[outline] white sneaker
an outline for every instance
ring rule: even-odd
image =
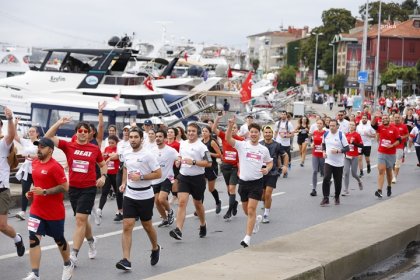
[[[75,267],[74,264],[70,258],[70,265],[66,266],[63,266],[62,279],[63,280],[70,280],[72,278],[74,267]]]
[[[396,177],[393,177],[392,182],[394,185],[397,181]]]
[[[266,224],[270,222],[269,219],[268,215],[264,215],[262,221],[263,224]]]
[[[347,190],[345,190],[342,194],[342,196],[349,196],[350,194],[351,193]]]
[[[23,220],[27,219],[25,217],[25,212],[23,211],[18,212],[15,216],[17,218],[23,221]]]
[[[71,251],[70,254],[70,260],[72,263],[74,267],[76,267],[78,263],[78,260],[76,255],[74,251]]]
[[[259,230],[260,224],[262,220],[262,216],[260,215],[259,214],[256,218],[255,224],[254,226],[253,233],[256,234]]]
[[[98,208],[99,209],[94,210],[93,209],[91,213],[94,219],[94,221],[96,225],[100,225],[102,220],[102,210]]]
[[[22,279],[23,280],[40,280],[40,277],[35,275],[34,272],[29,272],[31,273],[28,273],[27,277]]]
[[[97,246],[97,238],[95,237],[92,238],[95,239],[91,242],[88,241],[89,248],[88,253],[88,255],[90,259],[94,259],[96,257],[97,253],[96,244]]]

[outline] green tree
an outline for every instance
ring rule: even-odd
[[[405,0],[401,5],[397,3],[393,2],[386,3],[382,0],[382,13],[381,17],[383,21],[389,19],[392,21],[404,21],[408,20],[409,15],[413,14],[415,4],[418,8],[417,0]],[[378,24],[379,5],[379,1],[369,3],[368,13],[368,17],[373,19],[372,24]],[[359,8],[359,13],[363,19],[365,15],[365,5],[361,5]]]
[[[328,76],[327,83],[330,87],[332,89],[334,84],[334,90],[337,91],[344,92],[344,88],[346,79],[346,75],[344,74],[337,74],[333,77],[332,75]]]
[[[281,90],[291,87],[296,85],[296,69],[292,66],[285,65],[278,73],[278,89]]]
[[[401,79],[406,82],[415,82],[418,77],[418,72],[417,67],[403,67],[397,66],[393,64],[390,64],[382,75],[382,84],[395,83],[397,79]]]

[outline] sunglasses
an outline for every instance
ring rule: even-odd
[[[79,133],[89,133],[89,130],[80,128],[76,131]]]

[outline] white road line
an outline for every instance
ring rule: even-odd
[[[371,168],[372,169],[377,167],[377,165],[372,165]],[[316,184],[318,185],[323,183],[322,179],[321,181]],[[368,169],[366,168],[362,169],[366,171]],[[343,177],[344,179],[344,175],[343,173]],[[311,186],[313,185],[311,184],[310,184]]]
[[[98,235],[94,235],[99,239],[100,239],[114,236],[122,234],[122,230],[116,230],[118,231],[113,231],[111,232]],[[9,253],[11,254],[0,255],[0,260],[3,260],[11,258],[17,257],[16,253]],[[50,250],[55,249],[58,247],[54,244],[55,245],[42,246],[41,249],[42,251],[46,251]],[[285,194],[285,192],[277,192],[272,194],[273,197]],[[138,227],[134,227],[133,232],[139,230],[144,228],[141,226],[136,226]],[[206,210],[205,213],[210,213],[215,212],[215,208],[211,208],[213,209]],[[190,214],[185,216],[187,217],[185,218],[190,218],[194,217],[194,214]],[[154,227],[155,226],[161,223],[158,221],[153,223]],[[73,245],[73,241],[68,241],[69,245]],[[29,254],[29,250],[27,249],[25,253],[25,255]],[[227,209],[228,205],[222,207],[222,209]],[[241,202],[237,205],[241,205],[242,203]],[[87,242],[85,239],[84,243]]]

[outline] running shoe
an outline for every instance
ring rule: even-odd
[[[340,198],[339,197],[335,197],[335,205],[340,205]]]
[[[260,226],[260,224],[263,218],[261,215],[258,215],[256,218],[256,219],[253,230],[253,234],[254,234],[258,233]]]
[[[390,197],[392,195],[391,186],[388,186],[387,189],[387,196]]]
[[[175,239],[180,240],[182,240],[182,233],[180,229],[178,228],[176,228],[172,230],[169,233],[169,235]]]
[[[73,264],[75,268],[76,267],[78,263],[78,259],[76,253],[72,250],[70,253],[70,260]]]
[[[161,227],[165,227],[169,226],[169,223],[167,219],[163,219],[165,220],[162,220],[160,224],[158,225],[159,229]]]
[[[364,170],[360,170],[359,178],[362,178],[364,174],[363,171]]]
[[[216,204],[216,208],[215,213],[218,214],[222,211],[221,210],[222,203],[219,199],[219,202]]]
[[[367,164],[367,172],[369,175],[371,171],[371,167],[370,164]]]
[[[170,209],[167,216],[167,220],[169,225],[172,225],[174,221],[174,213],[173,209]]]
[[[262,223],[264,224],[268,224],[270,222],[269,219],[268,215],[263,215]]]
[[[394,184],[398,181],[397,180],[395,176],[392,178],[392,179],[391,183]]]
[[[18,232],[17,234],[20,238],[21,239],[20,241],[15,243],[16,248],[17,252],[17,254],[20,258],[21,257],[25,254],[25,248],[22,237]]]
[[[131,262],[129,261],[125,258],[123,259],[121,259],[118,263],[117,261],[116,268],[119,269],[127,271],[131,270]]]
[[[161,247],[158,243],[158,248],[156,250],[152,250],[151,252],[150,259],[151,257],[150,264],[153,266],[157,264],[160,258],[160,255]]]
[[[70,264],[66,266],[63,266],[62,279],[63,280],[70,280],[72,278],[74,269],[74,263],[73,263],[70,258]]]
[[[350,194],[351,193],[347,190],[345,190],[342,194],[342,196],[349,196]]]
[[[97,238],[95,237],[93,237],[93,241],[88,241],[89,248],[88,253],[88,255],[90,259],[94,259],[96,257],[97,253],[97,248],[96,250],[97,242]]]
[[[244,240],[242,240],[240,244],[242,246],[245,248],[249,247],[249,243],[248,243]]]
[[[226,219],[224,220],[229,221],[231,218],[232,214],[231,213],[231,209],[229,209],[223,217],[223,219]]]
[[[238,201],[235,200],[232,210],[232,215],[235,216],[237,215],[238,203],[239,205]]]
[[[123,220],[123,215],[121,213],[117,213],[115,216],[115,217],[113,221],[115,222],[119,222]]]
[[[361,190],[363,190],[364,186],[363,188],[363,184],[361,180],[358,182],[359,188]]]
[[[288,177],[288,173],[287,172],[283,174],[283,178],[287,178]]]
[[[98,213],[98,210],[101,210],[99,209],[92,209],[91,214],[93,218],[96,225],[100,225],[101,223],[102,218],[100,216]],[[99,211],[100,215],[101,213],[101,211]]]
[[[300,163],[300,166],[303,167],[304,167],[304,163]]]
[[[375,193],[375,196],[379,197],[377,198],[382,198],[382,191],[381,190],[377,190]]]
[[[15,216],[17,218],[23,221],[23,220],[27,219],[25,217],[25,212],[23,211],[18,212]]]
[[[21,280],[40,280],[40,277],[35,275],[35,273],[33,272],[29,272],[31,273],[28,273],[27,277],[26,277]]]
[[[200,225],[199,237],[202,238],[204,238],[205,237],[207,233],[206,224],[203,226]]]
[[[320,204],[320,206],[325,206],[329,205],[329,198],[328,197],[324,197]]]
[[[310,194],[312,196],[317,196],[317,193],[315,189],[314,188]]]

